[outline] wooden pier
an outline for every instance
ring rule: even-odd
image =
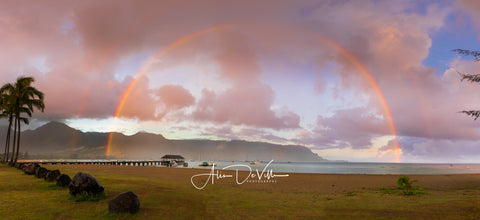
[[[67,165],[65,164],[72,165],[104,165],[127,166],[158,166],[163,165],[160,160],[156,161],[157,160],[27,160],[23,161],[18,161],[18,163],[36,163],[44,165],[49,164],[54,165],[58,164]]]

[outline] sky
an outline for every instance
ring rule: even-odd
[[[0,1],[0,84],[8,83],[23,75],[36,77],[34,86],[45,93],[45,113],[35,112],[30,130],[52,120],[64,122],[82,131],[119,132],[129,135],[142,131],[161,134],[170,139],[201,139],[262,141],[281,144],[298,144],[306,146],[326,159],[368,162],[426,162],[465,163],[480,162],[480,122],[458,111],[480,109],[480,85],[460,80],[459,73],[477,73],[480,63],[472,62],[472,57],[461,56],[451,51],[456,48],[479,50],[480,2],[472,0],[446,1],[383,1],[379,0],[309,1],[222,1],[120,1]]]

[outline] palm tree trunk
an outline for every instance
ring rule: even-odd
[[[5,146],[4,154],[3,155],[3,162],[5,163],[9,162],[7,161],[8,159],[8,153],[7,153],[9,150],[9,141],[10,131],[7,131],[6,141]]]
[[[9,150],[10,142],[10,136],[11,132],[12,122],[13,113],[10,113],[9,118],[9,125],[8,127],[6,140],[5,147],[4,162],[7,163],[8,163]]]
[[[15,119],[13,120],[15,120],[14,131],[14,137],[13,141],[12,154],[10,161],[11,162],[13,162],[14,158],[15,151],[16,141],[17,125],[17,119],[18,115],[15,115]]]
[[[18,159],[20,144],[20,139],[21,131],[20,126],[21,128],[20,123],[20,118],[19,116],[18,118],[18,130],[17,145],[16,155],[15,157],[14,164],[16,164]],[[18,114],[20,117],[20,112],[18,110]]]
[[[6,163],[7,163],[8,154],[6,153],[10,150],[8,149],[9,139],[10,133],[8,130],[7,133],[6,139],[4,152],[3,157],[3,162]]]
[[[11,125],[11,121],[10,121],[7,132],[5,147],[5,152],[3,158],[4,162],[7,163],[8,161],[9,147],[10,141]]]
[[[9,133],[7,131],[7,136],[5,146],[3,157],[4,158],[2,158],[4,163],[6,163],[6,157],[8,157],[7,154],[7,146]]]

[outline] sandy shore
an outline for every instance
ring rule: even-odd
[[[234,178],[215,179],[215,184],[227,184],[240,188],[264,190],[271,191],[300,192],[311,192],[340,193],[346,191],[355,191],[360,190],[388,188],[396,186],[396,181],[400,175],[377,175],[355,174],[310,174],[288,173],[289,177],[273,178],[276,182],[261,183],[255,182],[256,178],[248,178],[254,182],[247,182],[237,185]],[[58,169],[61,171],[67,169],[77,172],[102,171],[112,173],[159,179],[192,186],[190,180],[193,175],[202,174],[208,174],[211,170],[191,168],[144,167],[122,166],[96,165],[44,165],[49,169]],[[413,185],[435,190],[444,190],[459,189],[473,187],[480,187],[480,174],[450,174],[448,175],[407,175],[413,180],[419,180]],[[195,179],[198,185],[207,181],[208,176],[202,176]],[[243,180],[247,177],[248,173],[239,171],[239,180]],[[236,176],[234,171],[220,173],[224,174]],[[274,173],[277,174],[286,174],[284,173]]]

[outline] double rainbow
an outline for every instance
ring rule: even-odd
[[[395,149],[394,151],[396,156],[397,162],[401,162],[401,153],[399,146],[396,129],[390,109],[380,88],[372,75],[356,56],[355,57],[352,53],[341,46],[337,43],[330,39],[320,35],[316,35],[317,39],[318,39],[325,44],[330,46],[346,58],[357,67],[373,88],[378,97],[387,117],[390,129],[395,141]],[[113,117],[117,118],[120,117],[123,108],[131,92],[140,78],[145,72],[157,59],[171,50],[197,37],[207,33],[225,29],[233,25],[221,25],[212,27],[189,34],[182,37],[168,45],[162,50],[150,58],[137,73],[135,77],[124,92]],[[110,132],[106,150],[107,158],[110,154],[114,132]]]

